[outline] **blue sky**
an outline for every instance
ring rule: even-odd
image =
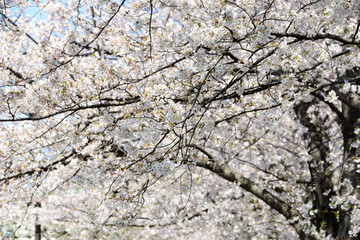
[[[25,14],[33,18],[41,20],[39,19],[45,19],[47,18],[49,14],[44,11],[36,6],[34,3],[32,6],[26,9]]]

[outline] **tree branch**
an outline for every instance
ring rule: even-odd
[[[290,220],[290,224],[294,227],[303,240],[307,234],[304,233],[303,228],[300,223],[302,219],[300,212],[293,208],[288,204],[282,200],[275,196],[267,190],[262,188],[257,184],[253,181],[249,179],[244,177],[226,164],[218,162],[212,157],[212,155],[200,147],[195,145],[191,145],[188,147],[192,147],[200,151],[206,155],[209,158],[207,159],[198,158],[196,162],[196,166],[206,169],[220,176],[225,180],[239,184],[240,187],[247,191],[251,193],[263,201],[272,208],[282,214],[286,219]],[[295,219],[299,219],[295,221]]]
[[[76,154],[75,150],[74,150],[65,154],[60,158],[53,161],[48,164],[43,166],[39,166],[38,168],[34,168],[21,172],[17,173],[7,176],[0,178],[0,182],[4,182],[14,179],[22,177],[26,175],[30,175],[34,173],[39,170],[41,171],[45,171],[45,172],[49,170],[54,169],[57,164],[61,163],[64,165],[66,165],[70,163],[70,160],[67,160]]]
[[[274,32],[270,35],[280,38],[287,37],[295,38],[299,41],[306,40],[314,41],[315,40],[320,40],[329,39],[337,41],[344,44],[353,45],[360,45],[360,42],[358,41],[354,41],[351,39],[346,39],[337,35],[332,34],[328,33],[323,34],[307,35],[300,34],[296,33],[278,33]]]
[[[135,96],[135,97],[127,99],[124,100],[124,102],[116,103],[102,103],[85,106],[80,106],[64,109],[47,115],[19,118],[6,118],[0,119],[0,122],[10,122],[29,121],[37,121],[53,117],[60,114],[68,112],[72,112],[74,113],[81,110],[99,108],[122,106],[134,103],[140,101],[140,97],[139,96]]]

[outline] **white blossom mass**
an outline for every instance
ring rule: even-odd
[[[34,239],[64,239],[268,239],[337,240],[360,239],[360,1],[355,0],[47,0],[3,0],[0,6],[0,239]]]

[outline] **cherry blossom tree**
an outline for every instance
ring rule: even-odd
[[[360,89],[360,36],[360,2],[355,0],[122,0],[20,1],[10,0],[0,2],[1,35],[0,102],[0,237],[34,238],[34,224],[40,225],[44,239],[344,239],[358,239],[360,235]]]

